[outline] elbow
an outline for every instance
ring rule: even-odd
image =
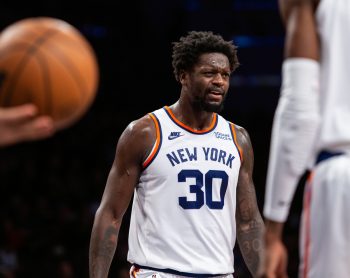
[[[237,229],[238,235],[242,233],[245,234],[249,233],[253,231],[258,231],[263,232],[265,229],[264,221],[259,213],[257,213],[249,217],[238,217],[237,220]]]
[[[103,222],[113,226],[116,228],[120,228],[122,221],[123,216],[119,214],[115,211],[109,208],[102,206],[100,206],[96,211],[94,216],[95,222]]]

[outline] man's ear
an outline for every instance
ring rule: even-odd
[[[185,85],[187,78],[187,72],[183,70],[179,73],[179,82],[183,85]]]

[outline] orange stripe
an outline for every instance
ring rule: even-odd
[[[230,123],[231,129],[234,137],[234,141],[237,147],[241,158],[241,162],[243,162],[243,152],[240,146],[237,141],[237,137],[235,128],[233,123]]]
[[[155,125],[156,129],[156,144],[152,151],[146,160],[143,164],[143,168],[147,167],[150,162],[153,158],[155,154],[156,154],[159,147],[160,141],[160,128],[158,122],[153,114],[149,113],[148,115],[151,117]]]
[[[171,110],[168,106],[165,106],[165,108],[173,120],[179,125],[185,129],[186,129],[194,133],[200,134],[205,133],[211,130],[215,125],[217,119],[217,115],[215,112],[212,121],[209,127],[203,130],[196,130],[186,125],[178,120],[175,116]]]
[[[313,178],[313,173],[312,171],[307,179],[307,188],[303,207],[304,205],[305,220],[304,218],[305,224],[305,233],[304,254],[304,261],[303,278],[307,278],[307,274],[309,269],[309,261],[310,251],[311,239],[310,232],[311,234],[310,225],[310,216],[311,196],[311,182]]]
[[[135,278],[137,277],[137,273],[141,270],[138,268],[134,267],[133,271],[132,272],[132,276]]]

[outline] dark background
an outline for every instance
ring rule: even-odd
[[[63,19],[80,30],[90,42],[96,52],[100,69],[100,81],[97,96],[91,108],[78,123],[47,140],[23,143],[0,150],[0,277],[88,277],[88,247],[94,214],[99,204],[113,159],[118,138],[129,122],[162,106],[174,103],[179,97],[179,85],[175,82],[171,65],[171,43],[191,30],[211,30],[238,45],[238,54],[241,65],[232,76],[230,90],[223,116],[246,129],[250,134],[255,154],[254,178],[259,207],[262,212],[272,119],[278,101],[280,81],[280,71],[283,55],[284,30],[279,17],[276,0],[168,0],[124,1],[90,0],[84,1],[51,0],[26,2],[20,5],[15,1],[2,0],[0,11],[0,30],[20,19],[36,16],[49,16]],[[292,277],[296,277],[298,210],[294,208],[287,224],[285,239],[291,252],[289,272]],[[129,267],[125,260],[127,251],[128,211],[120,234],[119,243],[110,277],[125,277],[121,272]],[[237,248],[236,273],[240,278],[249,277]]]

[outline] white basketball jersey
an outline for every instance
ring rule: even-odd
[[[128,261],[143,266],[160,269],[165,269],[194,274],[225,274],[234,272],[234,263],[233,250],[236,238],[236,224],[235,220],[236,200],[236,188],[241,164],[239,147],[236,143],[234,125],[215,113],[210,127],[202,131],[195,131],[177,120],[168,107],[164,107],[150,114],[155,123],[157,131],[157,140],[151,153],[144,164],[144,169],[135,190],[130,224]]]
[[[324,149],[338,151],[350,151],[350,57],[349,53],[350,45],[350,0],[321,0],[316,13],[317,24],[321,42],[321,70],[320,87],[321,113],[322,119],[319,139],[317,145],[318,150]]]

